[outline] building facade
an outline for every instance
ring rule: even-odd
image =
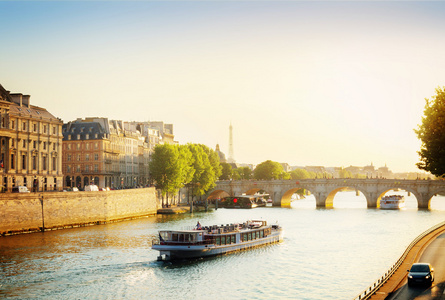
[[[64,188],[77,187],[81,189],[90,184],[94,184],[101,188],[110,188],[115,189],[136,187],[149,185],[149,160],[155,146],[162,143],[166,140],[170,142],[174,140],[172,124],[167,124],[167,130],[162,122],[156,122],[158,126],[152,129],[149,122],[126,122],[119,120],[110,120],[106,118],[85,118],[63,124],[63,157],[62,161],[64,176]],[[163,135],[158,128],[162,125]]]
[[[8,191],[17,186],[27,186],[32,191],[62,190],[62,128],[63,122],[44,109],[30,104],[30,96],[17,93],[12,94],[0,85],[0,177],[2,191]]]

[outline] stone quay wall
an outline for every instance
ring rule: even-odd
[[[153,215],[157,214],[157,200],[155,188],[151,188],[92,192],[57,192],[35,193],[10,193],[0,194],[0,236],[75,227],[99,224]]]

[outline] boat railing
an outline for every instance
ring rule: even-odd
[[[191,245],[195,246],[200,245],[208,245],[216,243],[214,238],[211,239],[207,239],[203,241],[189,242],[191,241],[172,241],[166,240],[168,241],[162,241],[159,239],[153,239],[152,241],[152,245],[167,245],[184,246]]]

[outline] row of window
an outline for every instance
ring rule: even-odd
[[[64,145],[64,150],[81,150],[82,148],[82,143],[68,143],[65,147]],[[92,146],[94,146],[95,151],[96,150],[99,149],[99,146],[97,142],[94,143],[83,143],[84,145],[84,149],[87,150],[93,149]],[[91,145],[89,144],[93,144]]]
[[[236,243],[236,236],[234,235],[222,235],[224,236],[220,236],[216,237],[216,245],[227,245]]]
[[[90,165],[84,164],[86,165],[66,165],[66,173],[72,173],[91,172],[99,172],[99,166],[98,164]],[[108,172],[118,172],[130,174],[139,174],[140,172],[138,167],[131,167],[131,166],[124,168],[126,167],[120,167],[116,165],[114,166],[105,166],[105,171]]]
[[[81,139],[81,135],[79,134],[68,134],[67,137],[68,140],[77,140],[75,139],[79,140]],[[87,134],[85,134],[85,139],[98,139],[98,135],[97,133],[93,135]]]
[[[73,155],[71,154],[67,154],[67,161],[72,161]],[[94,160],[97,161],[99,160],[99,155],[98,153],[94,153]],[[89,161],[90,159],[90,154],[85,154],[85,161]],[[81,161],[81,154],[77,154],[76,157],[76,159],[77,161]]]
[[[48,163],[50,161],[47,156],[42,156],[41,162],[42,170],[44,170],[45,171],[49,169]],[[28,163],[27,155],[22,153],[20,161],[21,165],[21,169],[26,169],[28,168],[27,161]],[[38,164],[38,157],[36,156],[31,156],[31,160],[30,162],[32,170],[37,170]],[[15,169],[16,167],[16,155],[11,153],[10,158],[10,169]],[[52,157],[52,170],[55,171],[57,170],[57,157]],[[3,163],[4,159],[4,153],[0,156],[3,158],[1,160]]]
[[[29,129],[27,125],[27,122],[24,121],[20,124],[22,125],[21,128],[22,131],[26,131]],[[32,126],[32,132],[38,132],[38,124],[36,123],[32,123],[30,127]],[[47,130],[49,134],[50,132],[49,127],[51,126],[47,125],[43,125],[43,134],[47,134]],[[57,131],[57,126],[52,126],[52,134],[55,135],[56,135]],[[11,120],[11,129],[15,129],[15,120]],[[19,121],[17,121],[17,130],[20,130],[19,123]]]
[[[72,165],[67,165],[66,168],[66,172],[69,173],[74,173],[71,171],[75,171],[75,173],[81,173],[82,171],[82,169],[81,165],[71,166]],[[99,172],[99,165],[97,164],[93,164],[95,165],[84,165],[84,169],[83,171],[88,172],[90,172],[94,171],[95,172]]]
[[[241,237],[241,241],[248,241],[257,239],[262,238],[263,238],[265,234],[264,230],[259,230],[255,231],[246,233],[243,233]],[[266,234],[267,236],[267,233]]]
[[[22,148],[27,148],[27,144],[32,145],[33,150],[34,149],[37,149],[37,141],[34,141],[27,143],[27,139],[23,139],[21,145],[22,143]],[[52,150],[55,151],[56,149],[56,143],[47,142],[43,142],[43,150],[47,150],[48,147],[48,150],[51,146],[52,144]],[[11,139],[11,147],[14,148],[16,144],[15,139]],[[2,146],[6,145],[5,144],[5,139],[2,139]],[[19,144],[18,142],[17,145]]]

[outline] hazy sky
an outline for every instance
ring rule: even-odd
[[[31,104],[46,108],[65,122],[91,116],[132,121],[161,121],[174,124],[175,139],[182,144],[189,142],[205,144],[213,148],[219,143],[222,151],[228,155],[229,125],[233,125],[235,160],[241,163],[259,163],[268,159],[293,165],[362,166],[372,163],[377,167],[387,164],[392,171],[415,171],[420,144],[413,130],[421,121],[426,98],[432,98],[437,87],[445,85],[445,2],[322,1],[177,1],[21,2],[0,2],[0,36],[2,40],[0,51],[0,82],[7,90],[31,95]]]

